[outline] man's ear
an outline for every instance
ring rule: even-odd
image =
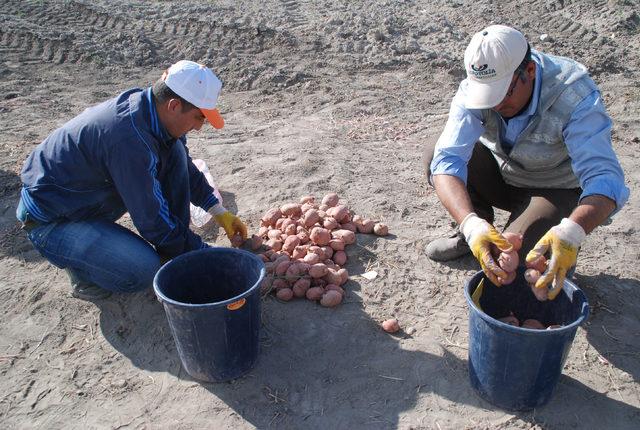
[[[181,108],[181,103],[179,99],[173,98],[167,102],[167,110],[171,113],[173,113],[180,112]]]
[[[537,64],[533,61],[531,61],[527,64],[526,69],[526,71],[527,77],[531,80],[535,79],[536,65]]]

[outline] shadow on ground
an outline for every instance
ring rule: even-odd
[[[229,406],[247,422],[259,428],[354,428],[381,429],[396,428],[406,424],[437,427],[436,416],[412,417],[410,421],[401,421],[419,402],[433,402],[436,409],[458,410],[470,407],[485,410],[495,410],[493,406],[478,397],[468,383],[467,360],[462,360],[431,338],[423,344],[423,351],[414,351],[401,348],[402,337],[391,336],[381,331],[377,322],[368,315],[363,305],[355,294],[349,294],[342,306],[329,310],[307,301],[279,302],[270,296],[262,301],[261,350],[257,364],[246,376],[225,383],[200,383],[206,390]],[[193,380],[183,370],[161,305],[150,290],[130,296],[116,296],[96,304],[101,310],[100,321],[102,332],[113,347],[142,370],[168,372],[183,380]],[[567,376],[562,376],[551,404],[538,410],[515,414],[530,424],[540,423],[557,428],[566,428],[582,422],[593,428],[607,428],[613,423],[630,426],[640,418],[640,409],[593,390],[583,383]],[[350,280],[346,290],[360,290],[360,284]],[[206,403],[201,396],[193,401]]]

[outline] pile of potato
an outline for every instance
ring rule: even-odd
[[[285,204],[278,208],[269,209],[261,219],[261,226],[258,233],[247,240],[243,247],[258,251],[265,264],[267,274],[261,287],[264,294],[274,291],[279,300],[288,301],[294,298],[306,298],[313,301],[319,301],[322,306],[333,307],[341,303],[345,294],[343,286],[350,276],[344,266],[347,261],[346,247],[356,241],[356,233],[373,233],[380,236],[388,235],[388,227],[384,224],[351,213],[348,207],[340,203],[337,193],[328,193],[318,204],[313,196],[303,196],[299,203]]]
[[[526,319],[521,323],[511,312],[511,314],[498,320],[509,325],[526,328],[532,329],[545,330],[561,328],[563,326],[555,324],[544,327],[546,326],[538,320],[534,319]]]

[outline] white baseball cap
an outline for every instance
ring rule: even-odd
[[[528,48],[528,44],[523,34],[513,28],[501,25],[492,25],[475,34],[465,51],[464,60],[468,84],[465,102],[465,107],[469,109],[486,109],[494,107],[502,101],[506,94],[513,78],[513,74],[524,58]]]
[[[195,62],[186,60],[181,60],[174,64],[169,68],[164,76],[165,84],[174,92],[188,102],[200,109],[203,114],[213,127],[220,129],[224,127],[224,121],[220,114],[216,108],[217,101],[222,85],[221,81],[218,78],[210,69],[205,66]]]

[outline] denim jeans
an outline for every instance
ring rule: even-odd
[[[83,282],[94,284],[109,291],[122,293],[139,291],[152,286],[153,277],[160,267],[160,258],[152,246],[138,235],[126,228],[114,223],[122,214],[115,214],[102,218],[70,222],[65,221],[42,224],[33,221],[20,200],[16,213],[18,219],[23,223],[29,239],[37,251],[55,266],[70,270],[75,278]]]

